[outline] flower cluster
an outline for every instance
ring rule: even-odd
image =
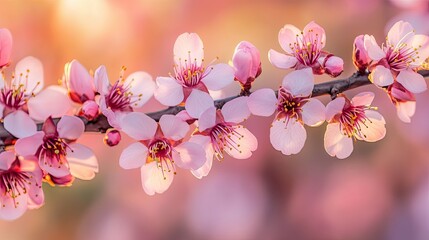
[[[251,92],[252,84],[262,73],[260,52],[251,42],[241,41],[235,49],[230,64],[210,62],[205,64],[203,40],[195,33],[183,33],[177,38],[173,48],[173,74],[153,79],[151,75],[143,71],[134,72],[125,77],[126,68],[122,67],[118,79],[111,84],[105,66],[100,66],[92,73],[75,59],[65,65],[61,86],[50,86],[44,89],[43,68],[42,63],[34,57],[27,57],[17,63],[8,82],[6,73],[11,64],[12,36],[8,29],[0,29],[0,115],[4,128],[11,136],[0,156],[0,219],[12,220],[20,217],[26,210],[41,207],[44,202],[42,182],[60,186],[70,186],[76,178],[84,180],[91,180],[98,171],[98,162],[91,149],[77,142],[88,125],[105,121],[96,131],[106,132],[104,139],[105,145],[116,146],[121,140],[121,132],[136,140],[123,150],[118,163],[124,169],[140,169],[143,190],[149,195],[166,191],[171,185],[175,175],[180,173],[181,169],[189,170],[196,178],[206,177],[212,168],[214,159],[221,161],[228,156],[238,159],[248,159],[258,147],[257,137],[243,124],[252,114],[266,117],[275,114],[270,129],[269,137],[273,148],[285,155],[297,154],[303,149],[307,136],[305,125],[315,127],[327,123],[324,138],[324,148],[329,155],[341,159],[351,156],[354,141],[377,142],[386,136],[385,119],[372,104],[375,94],[370,92],[362,92],[350,99],[341,91],[332,91],[342,81],[328,82],[330,88],[322,93],[331,95],[332,100],[326,105],[313,96],[318,87],[315,83],[315,75],[327,74],[332,77],[338,77],[343,71],[343,59],[323,50],[326,43],[325,29],[311,21],[302,31],[292,25],[285,25],[279,32],[278,39],[284,54],[271,49],[268,53],[268,59],[276,68],[291,69],[284,77],[277,91],[266,88]],[[385,43],[380,47],[373,36],[363,35],[357,37],[354,44],[353,61],[358,71],[354,76],[367,76],[372,83],[384,89],[397,108],[400,119],[408,123],[415,110],[415,94],[424,91],[427,87],[423,76],[416,72],[423,69],[429,56],[429,37],[416,34],[409,23],[400,21],[391,28]],[[240,85],[241,91],[239,95],[215,101],[211,93],[227,87],[235,82]],[[153,97],[161,104],[170,107],[163,111],[143,114],[139,109]],[[343,81],[347,84],[345,90],[351,88],[351,78]]]

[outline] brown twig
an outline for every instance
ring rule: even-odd
[[[329,95],[334,98],[339,93],[366,85],[371,84],[368,78],[368,73],[363,73],[357,72],[347,78],[334,80],[323,83],[315,84],[312,95],[314,97],[325,95]],[[85,125],[85,132],[98,132],[105,133],[108,129],[112,128],[109,124],[105,116],[101,115],[97,119],[90,121],[84,118],[81,118]],[[159,111],[148,113],[146,114],[158,122],[162,115],[169,114],[174,115],[185,109],[183,106],[175,106]],[[4,129],[3,124],[0,124],[0,148],[12,144],[17,139]],[[240,95],[220,99],[215,101],[215,106],[220,109],[225,103],[240,96]],[[422,70],[418,73],[425,77],[429,77],[429,70]],[[41,128],[42,124],[38,124],[39,131]],[[56,123],[60,119],[55,119]]]

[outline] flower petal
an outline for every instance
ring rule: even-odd
[[[177,105],[183,101],[184,97],[183,88],[175,79],[168,77],[157,77],[156,82],[158,87],[157,88],[154,93],[154,97],[162,104],[166,106],[173,106]]]
[[[63,88],[59,86],[49,86],[34,97],[29,99],[28,103],[28,107],[29,115],[34,119],[39,121],[43,121],[50,116],[54,118],[60,117],[67,113],[71,109],[72,105],[71,101],[67,95],[67,91]]]
[[[194,135],[189,139],[189,143],[190,142],[196,143],[202,146],[204,150],[206,155],[205,157],[205,161],[204,165],[199,168],[195,170],[191,169],[191,172],[196,178],[200,179],[203,177],[207,176],[211,169],[213,161],[214,152],[211,144],[211,140],[209,136],[199,135]]]
[[[0,198],[1,205],[0,206],[0,218],[4,220],[14,220],[20,217],[24,214],[27,209],[27,203],[28,195],[26,194],[20,194],[18,195],[14,198],[10,197],[9,194],[3,195]]]
[[[311,68],[304,68],[304,69],[293,71],[286,75],[283,80],[282,84],[283,88],[284,88],[289,91],[292,95],[296,97],[301,96],[310,96],[314,87],[314,78],[313,73]]]
[[[313,21],[312,21],[305,26],[303,30],[304,36],[303,36],[307,43],[308,42],[314,42],[316,38],[317,40],[317,45],[318,43],[317,49],[321,49],[325,46],[326,42],[326,37],[325,30],[319,25]]]
[[[4,119],[4,128],[10,133],[16,137],[19,138],[30,136],[36,133],[37,129],[37,126],[35,122],[31,119],[29,115],[21,110],[17,110],[17,111],[11,113],[7,115]]]
[[[96,91],[102,95],[108,94],[109,89],[108,91],[109,85],[110,85],[106,68],[104,65],[100,65],[96,70],[94,74],[94,83]]]
[[[402,70],[397,77],[397,81],[403,85],[407,90],[413,93],[420,93],[426,91],[427,87],[427,84],[423,76],[411,70]]]
[[[414,49],[418,49],[414,52],[416,55],[410,63],[410,67],[412,68],[419,67],[424,63],[427,58],[429,58],[429,36],[425,35],[422,35],[418,34],[420,35],[415,35],[412,40],[411,45]]]
[[[281,152],[286,155],[296,154],[300,152],[304,145],[307,136],[306,131],[302,124],[298,122],[293,118],[287,119],[283,118],[281,119],[274,120],[270,129],[270,140],[273,147],[277,150]]]
[[[395,47],[396,46],[401,43],[402,43],[406,42],[415,35],[414,33],[414,29],[410,23],[402,21],[398,21],[391,27],[388,33],[387,38],[387,42],[388,42]]]
[[[258,146],[258,142],[256,138],[248,129],[241,125],[237,125],[235,129],[235,134],[231,135],[230,136],[231,141],[237,146],[233,147],[226,147],[225,150],[229,155],[237,159],[246,159],[252,156],[252,152],[256,150]]]
[[[139,142],[135,142],[123,150],[120,156],[119,163],[120,166],[124,169],[131,169],[138,168],[144,165],[146,162],[148,154],[148,149],[146,146]]]
[[[353,150],[353,142],[352,138],[346,136],[340,132],[340,127],[339,123],[332,123],[327,125],[327,128],[324,137],[324,146],[326,151],[329,155],[334,157],[335,156],[340,159],[343,159],[349,157]]]
[[[220,90],[232,83],[234,80],[234,70],[230,65],[222,63],[218,64],[212,65],[208,67],[205,73],[205,77],[203,77],[201,81],[205,84],[208,89],[214,91]]]
[[[167,115],[169,114],[161,116],[161,117],[159,121],[159,124],[162,131],[165,137],[176,141],[183,139],[189,131],[190,129],[189,125],[184,121],[178,117],[177,117],[173,115]]]
[[[140,112],[133,112],[126,114],[122,121],[123,125],[121,130],[131,137],[137,140],[143,140],[152,139],[157,129],[158,125],[153,119],[149,117],[145,114]]]
[[[262,116],[269,116],[273,114],[277,107],[276,102],[277,104],[277,99],[273,90],[268,88],[263,88],[265,89],[261,89],[257,90],[250,95],[248,99],[248,106],[250,111],[253,115]]]
[[[375,142],[381,140],[386,135],[385,120],[381,114],[375,111],[371,110],[367,110],[366,109],[365,114],[369,121],[365,121],[365,125],[361,125],[361,133],[363,137],[362,141],[363,140],[364,140],[368,142]]]
[[[386,57],[386,54],[385,53],[380,47],[376,41],[374,37],[375,36],[365,35],[364,38],[364,46],[368,54],[368,55],[372,60],[377,61],[385,57]]]
[[[191,117],[198,118],[204,111],[210,107],[214,106],[214,104],[213,100],[209,94],[205,92],[195,89],[193,89],[191,93],[187,99],[185,104],[185,108],[188,113]]]
[[[201,132],[205,131],[207,129],[214,127],[216,124],[216,108],[214,107],[210,107],[201,114],[198,120],[198,131]]]
[[[297,63],[298,62],[296,58],[291,56],[286,55],[278,52],[272,49],[270,49],[268,53],[268,57],[271,64],[278,68],[285,69],[294,68]]]
[[[77,117],[73,116],[63,116],[60,120],[57,125],[57,129],[59,136],[59,137],[70,140],[74,140],[79,138],[84,132],[85,128],[85,126],[81,119]]]
[[[374,84],[380,87],[388,86],[389,85],[393,84],[394,80],[391,71],[383,66],[379,65],[375,67],[371,73],[370,72],[369,78]]]
[[[45,134],[42,132],[37,132],[37,133],[29,137],[23,138],[18,139],[15,145],[15,150],[17,154],[17,155],[25,157],[28,156],[34,156],[41,145],[42,145]]]
[[[294,50],[289,46],[294,46],[297,41],[297,36],[301,36],[301,31],[296,27],[295,26],[290,24],[286,24],[282,29],[280,29],[278,36],[278,40],[280,45],[284,51],[290,54],[294,54]]]
[[[303,105],[302,110],[302,118],[305,124],[311,126],[318,126],[322,124],[325,120],[325,107],[322,102],[321,103],[318,99],[312,98],[311,98]]]
[[[247,100],[248,102],[248,98],[247,96],[243,96],[234,99],[224,104],[221,110],[222,114],[224,118],[225,122],[236,123],[240,123],[249,118],[251,113],[248,107]]]
[[[142,71],[138,71],[131,74],[127,77],[123,85],[129,87],[128,91],[132,94],[132,98],[131,98],[133,102],[132,107],[139,108],[143,106],[153,95],[156,87],[156,85],[151,76],[147,73]]]
[[[9,30],[5,28],[1,28],[3,29],[0,29],[0,68],[9,64],[10,62],[10,57],[12,52],[13,40],[12,36]]]
[[[40,60],[32,56],[28,56],[19,61],[16,65],[15,70],[15,77],[12,83],[18,86],[23,83],[23,89],[25,89],[25,94],[30,95],[33,93],[36,94],[43,88],[44,84],[44,79],[43,66]]]
[[[153,195],[156,193],[162,193],[168,189],[172,182],[174,177],[174,171],[169,171],[164,168],[164,172],[161,167],[158,167],[156,162],[152,162],[147,164],[146,164],[141,167],[141,179],[143,188],[147,195]]]
[[[206,153],[201,145],[191,142],[184,142],[174,148],[177,152],[178,153],[175,157],[174,151],[173,155],[175,163],[178,166],[185,169],[191,169],[195,170],[198,169],[203,166],[206,161]]]
[[[401,121],[408,123],[412,122],[411,121],[411,117],[414,115],[416,107],[416,102],[414,101],[408,101],[404,102],[399,102],[396,104],[397,114],[397,115]]]
[[[181,66],[185,66],[190,63],[194,63],[198,66],[201,66],[204,56],[203,43],[198,34],[194,33],[187,33],[187,32],[180,35],[176,40],[174,46],[174,58],[175,64]]]
[[[82,102],[88,100],[94,100],[95,95],[94,94],[95,87],[94,86],[94,80],[85,67],[81,63],[76,60],[72,60],[71,62],[66,64],[65,67],[64,80],[67,87],[69,91],[73,94],[77,94]]]
[[[375,96],[373,92],[363,92],[354,96],[351,101],[354,106],[370,106]]]
[[[70,144],[71,149],[67,149],[67,161],[69,162],[70,172],[74,177],[84,180],[89,180],[93,179],[98,171],[98,162],[96,157],[90,148],[80,144]]]
[[[333,100],[326,105],[326,121],[331,121],[334,116],[338,114],[342,113],[345,103],[345,98],[343,97],[337,97],[337,98]]]
[[[4,151],[0,153],[0,170],[6,171],[10,168],[12,163],[15,161],[16,157],[15,153],[12,151]]]

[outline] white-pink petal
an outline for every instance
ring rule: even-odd
[[[368,54],[368,55],[372,60],[377,61],[385,57],[386,57],[386,54],[385,53],[380,47],[376,41],[374,37],[375,36],[365,35],[364,38],[364,46]]]
[[[294,50],[289,46],[294,46],[297,42],[297,36],[301,36],[301,31],[296,27],[295,26],[290,24],[286,24],[282,29],[280,29],[278,36],[278,40],[281,47],[285,52],[290,54],[294,54]]]
[[[317,44],[318,42],[318,49],[322,49],[325,46],[326,42],[326,37],[325,30],[319,25],[312,21],[305,26],[303,30],[304,36],[303,36],[306,41],[309,42],[315,41],[315,39],[318,39]]]
[[[237,125],[237,128],[235,128],[236,134],[232,135],[231,136],[230,140],[236,143],[236,149],[235,147],[229,148],[228,145],[225,149],[225,150],[229,155],[237,159],[246,159],[252,156],[252,152],[256,150],[258,146],[258,142],[256,138],[248,129],[241,125]]]
[[[365,110],[365,115],[368,119],[368,121],[365,121],[365,125],[361,125],[361,133],[363,137],[362,141],[363,140],[364,140],[368,142],[375,142],[381,140],[386,135],[385,120],[381,114],[375,111],[371,110]]]
[[[59,86],[49,86],[34,97],[28,100],[28,109],[30,117],[38,121],[43,121],[50,116],[54,118],[60,117],[67,113],[72,107],[72,103],[69,98],[65,89]]]
[[[17,154],[17,155],[25,157],[35,155],[40,146],[42,145],[45,134],[42,132],[37,132],[37,133],[29,137],[23,138],[18,139],[15,145],[15,150]]]
[[[128,91],[132,94],[132,98],[133,104],[131,105],[133,108],[137,108],[141,107],[153,96],[156,86],[156,85],[151,76],[147,73],[143,71],[139,71],[131,74],[127,77],[124,83],[124,86],[128,86],[130,87]]]
[[[35,122],[31,119],[29,115],[21,110],[17,110],[17,111],[11,113],[7,115],[4,119],[4,127],[7,131],[13,135],[18,138],[22,138],[30,136],[36,133],[37,129],[37,126]]]
[[[173,152],[173,157],[176,165],[184,169],[191,169],[195,170],[198,169],[203,166],[206,161],[206,153],[204,150],[203,146],[200,145],[196,143],[190,142],[184,142],[174,148],[176,151]]]
[[[178,36],[175,42],[174,47],[174,58],[175,64],[179,65],[184,66],[191,63],[196,63],[197,66],[201,66],[202,62],[204,58],[204,48],[203,43],[200,37],[195,33],[187,33],[187,32]]]
[[[354,106],[370,106],[375,96],[373,92],[361,92],[353,97],[351,101]]]
[[[14,152],[12,151],[4,151],[0,153],[0,170],[7,171],[11,166],[11,165],[15,160],[16,156]]]
[[[257,90],[250,95],[248,99],[248,106],[250,111],[253,115],[262,116],[269,116],[273,114],[277,107],[277,96],[276,98],[275,93],[273,90],[268,88],[263,88],[265,89],[261,89]]]
[[[324,137],[324,146],[327,153],[331,156],[341,159],[347,158],[352,153],[353,149],[353,142],[352,138],[345,136],[340,130],[340,124],[338,123],[332,123],[327,125],[327,128]]]
[[[426,81],[423,76],[411,70],[403,70],[402,72],[401,70],[397,77],[397,81],[403,85],[407,90],[413,93],[421,93],[427,90],[427,85]]]
[[[2,194],[2,196],[0,196],[0,219],[12,221],[20,217],[24,214],[27,209],[28,194],[20,194],[15,197],[17,198],[13,198],[8,195],[10,194]]]
[[[198,120],[198,131],[201,132],[205,131],[207,129],[214,127],[216,124],[216,108],[214,107],[210,107],[201,114]]]
[[[272,49],[270,49],[268,53],[268,58],[271,64],[278,68],[285,69],[293,68],[297,63],[298,61],[295,57],[283,54]]]
[[[147,195],[153,195],[156,193],[160,194],[167,190],[171,184],[173,180],[174,176],[174,171],[169,171],[164,168],[164,172],[160,167],[158,167],[156,162],[153,162],[146,164],[141,167],[141,176],[142,186]]]
[[[303,105],[302,110],[302,119],[306,125],[313,126],[318,126],[322,124],[325,120],[325,107],[322,102],[321,103],[318,99],[312,98],[311,98]]]
[[[204,150],[206,155],[205,157],[205,161],[204,165],[199,168],[195,170],[191,169],[191,173],[197,178],[200,179],[203,177],[207,176],[211,169],[213,161],[214,153],[214,152],[213,148],[211,144],[211,140],[209,136],[199,135],[194,135],[189,139],[189,143],[190,142],[196,143],[202,146]]]
[[[0,50],[1,48],[0,55],[0,68],[9,64],[10,62],[10,57],[12,52],[13,40],[11,32],[7,29],[6,28],[2,28],[1,30],[0,28]]]
[[[85,67],[81,63],[76,60],[73,60],[65,65],[65,73],[64,77],[65,83],[69,89],[72,93],[76,93],[80,96],[86,96],[90,100],[94,100],[94,80]]]
[[[94,74],[94,83],[96,91],[102,95],[103,95],[107,94],[109,90],[108,91],[109,85],[110,85],[106,68],[104,65],[100,65],[96,70]]]
[[[314,78],[313,73],[311,68],[303,68],[305,69],[296,70],[291,72],[285,76],[282,83],[282,87],[289,91],[292,95],[296,97],[301,96],[310,96],[314,87]]]
[[[399,102],[396,104],[397,114],[398,118],[402,121],[408,123],[412,122],[411,121],[411,117],[414,115],[416,107],[416,102],[414,101],[408,101],[404,102]]]
[[[163,133],[166,138],[171,139],[177,141],[184,138],[189,131],[190,129],[189,125],[184,121],[178,117],[177,117],[173,115],[164,115],[160,117],[159,123],[160,127]]]
[[[248,107],[247,100],[248,102],[248,98],[247,96],[243,96],[234,99],[224,104],[221,110],[221,112],[225,121],[225,122],[240,123],[247,119],[250,115],[251,113]]]
[[[413,36],[411,44],[412,48],[416,49],[415,53],[416,53],[417,56],[413,57],[413,61],[410,62],[410,67],[412,68],[419,67],[424,63],[427,58],[429,58],[429,36],[420,34]]]
[[[154,97],[162,104],[166,106],[174,106],[179,104],[183,101],[184,97],[183,88],[175,79],[168,77],[157,77],[156,82],[158,87],[157,88],[154,93]]]
[[[84,180],[90,180],[94,178],[99,169],[98,166],[98,162],[96,157],[90,148],[80,144],[75,143],[70,145],[70,149],[67,149],[67,156],[66,156],[68,163],[69,161],[70,173],[75,177]]]
[[[28,56],[19,61],[16,65],[15,70],[15,77],[12,83],[19,87],[19,84],[23,84],[23,89],[25,89],[25,94],[30,95],[32,93],[36,94],[43,88],[44,84],[44,77],[43,66],[40,60],[32,56]]]
[[[203,77],[201,81],[202,81],[209,90],[215,91],[220,90],[232,83],[234,80],[234,69],[229,65],[224,63],[220,63],[214,65],[208,66],[205,72],[205,77]]]
[[[122,151],[121,156],[120,154],[119,165],[124,169],[131,169],[138,168],[146,164],[146,162],[148,154],[148,149],[146,146],[139,142],[135,142],[130,145]]]
[[[394,80],[393,76],[390,70],[383,66],[379,65],[377,65],[372,71],[369,76],[369,79],[376,85],[382,87],[387,86],[393,84]]]
[[[64,115],[60,120],[57,125],[57,130],[60,138],[68,139],[69,140],[73,140],[77,139],[84,133],[85,127],[85,126],[83,122],[80,118],[73,116],[68,116]]]
[[[306,131],[302,124],[298,122],[293,118],[289,119],[281,118],[283,119],[278,119],[274,120],[270,129],[270,141],[273,147],[277,150],[281,152],[286,155],[296,154],[300,152],[304,145],[307,136]]]
[[[185,108],[189,115],[195,118],[199,118],[200,115],[207,109],[213,106],[214,106],[214,104],[213,100],[209,94],[205,92],[195,89],[193,89],[191,93],[187,99],[185,104]]]
[[[345,98],[343,97],[337,97],[337,98],[329,102],[326,106],[326,121],[331,121],[334,116],[338,114],[342,113],[345,103]]]
[[[132,112],[127,114],[126,114],[122,120],[122,131],[126,133],[129,136],[137,140],[143,140],[152,139],[157,129],[158,125],[153,119],[149,117],[145,114],[140,112]]]
[[[388,42],[395,47],[399,44],[404,43],[411,39],[415,34],[414,29],[410,23],[402,21],[398,21],[391,27],[388,33],[387,38],[387,42]]]

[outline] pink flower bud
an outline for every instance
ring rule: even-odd
[[[89,100],[83,103],[81,111],[81,115],[82,115],[89,120],[92,120],[96,118],[99,114],[99,108],[98,104],[95,101]]]
[[[104,141],[105,144],[111,147],[116,146],[121,140],[121,135],[119,131],[117,130],[113,130],[105,134]]]
[[[369,65],[371,61],[366,50],[364,46],[364,35],[360,35],[355,38],[353,50],[353,62],[355,66],[359,71],[364,72],[367,68]]]
[[[395,81],[393,84],[388,87],[388,94],[391,99],[393,103],[411,101],[415,101],[415,97],[414,94],[407,90],[404,86],[399,83]]]
[[[333,77],[336,77],[340,75],[343,71],[343,67],[344,63],[342,59],[336,56],[332,55],[329,55],[325,58],[324,67],[325,72]]]
[[[8,65],[10,62],[10,58],[12,50],[12,45],[13,43],[12,36],[9,30],[7,29],[0,29],[0,68],[1,68]]]
[[[232,61],[235,73],[235,80],[239,81],[243,85],[249,84],[255,80],[259,76],[261,72],[261,67],[260,54],[258,49],[251,43],[246,41],[242,41],[236,46]]]
[[[62,177],[56,177],[52,175],[48,174],[47,173],[44,177],[44,180],[53,186],[71,186],[75,178],[70,174],[67,175]]]

